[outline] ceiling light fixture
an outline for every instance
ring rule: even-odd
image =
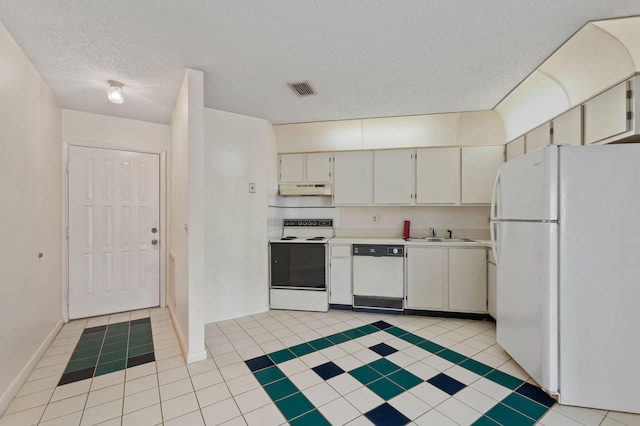
[[[112,102],[118,104],[122,104],[124,99],[122,87],[125,85],[117,81],[112,80],[108,80],[109,87],[107,91],[108,95],[108,99]]]

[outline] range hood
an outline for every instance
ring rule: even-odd
[[[283,196],[289,196],[296,195],[300,196],[321,195],[328,196],[332,195],[332,183],[315,184],[303,183],[298,184],[290,183],[284,183],[279,185],[279,194]]]

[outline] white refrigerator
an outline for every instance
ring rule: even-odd
[[[562,404],[640,413],[640,398],[637,391],[640,381],[640,143],[592,146],[547,146],[500,165],[494,188],[491,212],[491,235],[497,267],[497,341],[538,384]]]

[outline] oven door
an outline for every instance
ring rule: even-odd
[[[270,284],[270,288],[309,290],[326,290],[326,264],[325,260],[326,252],[326,244],[322,243],[270,243],[270,269],[271,273]]]

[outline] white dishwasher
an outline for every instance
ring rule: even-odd
[[[353,307],[358,308],[365,308],[403,310],[404,290],[404,245],[385,245],[353,244]]]

